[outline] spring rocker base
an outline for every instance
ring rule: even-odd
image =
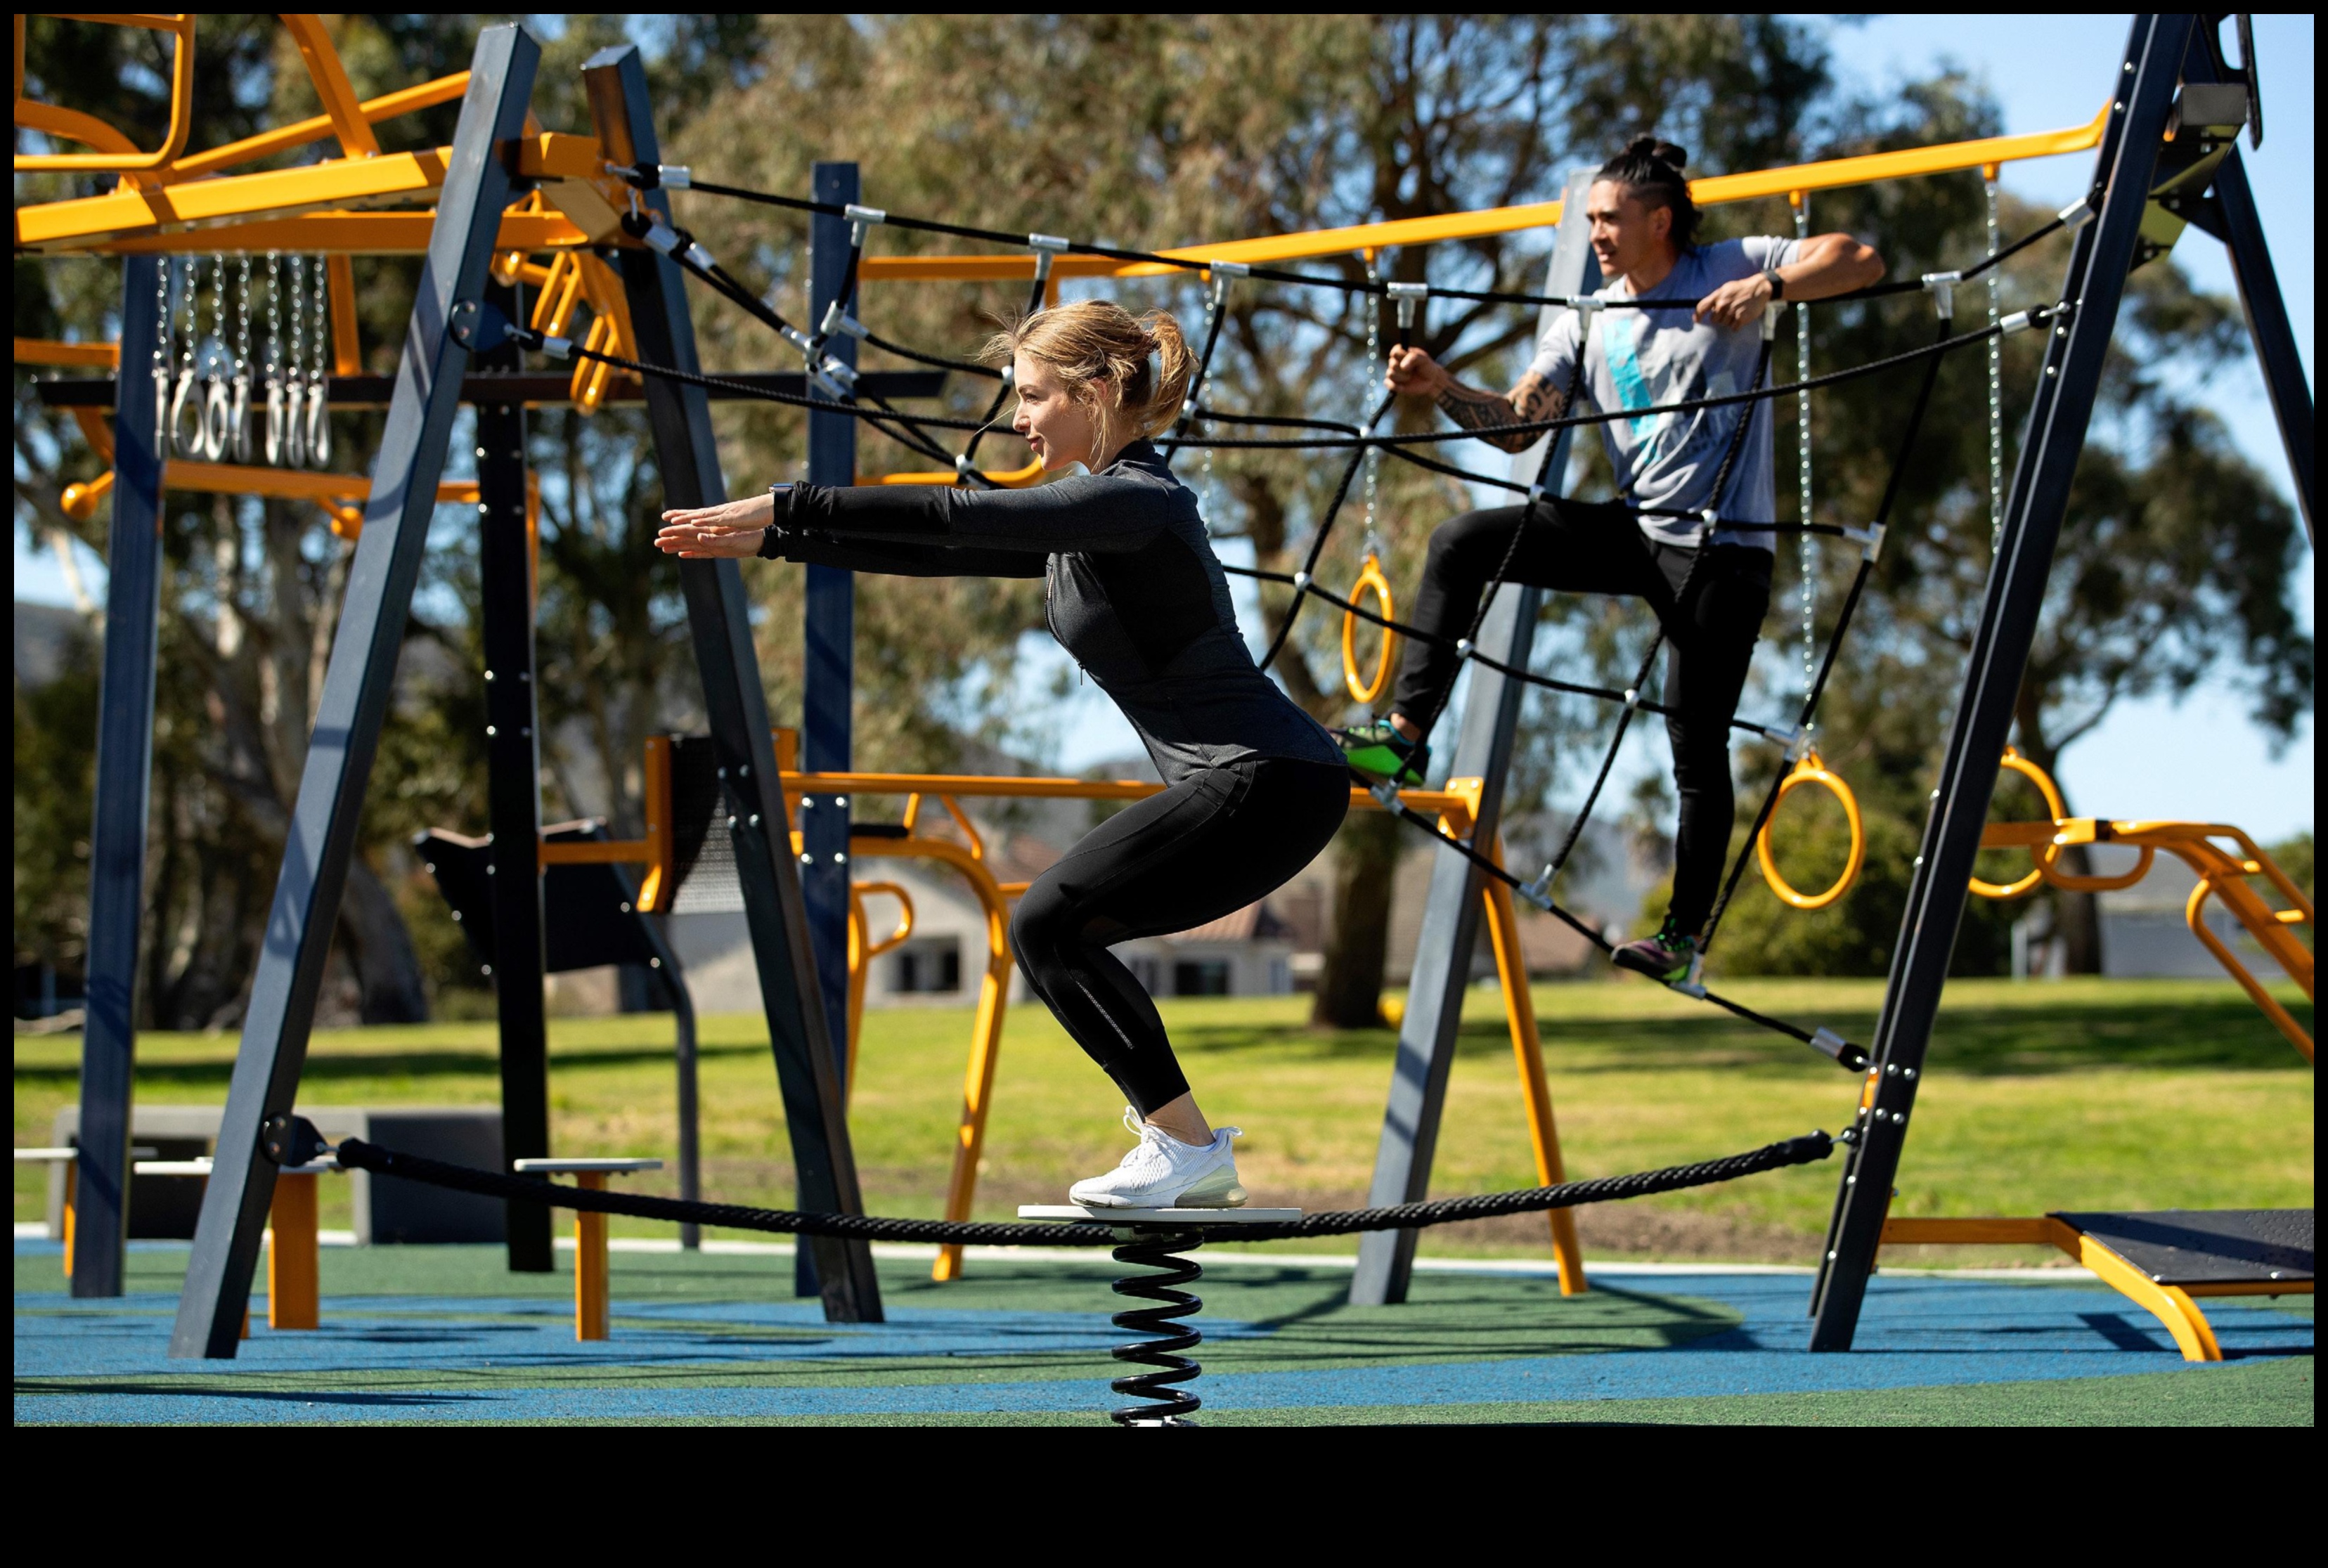
[[[1018,1217],[1116,1225],[1119,1243],[1112,1253],[1116,1262],[1164,1272],[1128,1275],[1112,1283],[1115,1293],[1161,1304],[1117,1311],[1111,1319],[1117,1328],[1156,1337],[1115,1347],[1111,1353],[1117,1360],[1153,1368],[1112,1380],[1113,1393],[1154,1403],[1117,1407],[1110,1414],[1120,1426],[1196,1426],[1187,1417],[1201,1406],[1200,1398],[1186,1386],[1201,1374],[1200,1363],[1182,1354],[1201,1343],[1202,1334],[1184,1320],[1201,1310],[1202,1299],[1179,1288],[1201,1278],[1201,1268],[1184,1255],[1202,1246],[1212,1232],[1246,1225],[1289,1222],[1301,1216],[1299,1208],[1097,1208],[1078,1205],[1030,1205],[1018,1207]]]

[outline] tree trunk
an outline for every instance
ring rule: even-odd
[[[1375,1028],[1382,1025],[1381,1000],[1394,876],[1402,845],[1400,824],[1385,813],[1353,813],[1337,836],[1334,918],[1325,944],[1322,970],[1312,1011],[1312,1024],[1338,1028]]]
[[[409,932],[388,888],[360,856],[351,860],[337,931],[359,983],[359,1015],[364,1024],[426,1022],[429,1013],[418,959]]]
[[[2063,945],[2065,972],[2070,974],[2100,974],[2103,970],[2103,947],[2097,896],[2056,888],[2048,890],[2054,907],[2056,937]],[[2017,706],[2021,752],[2053,779],[2061,794],[2065,814],[2076,813],[2058,775],[2060,749],[2043,732],[2033,692],[2025,683]],[[2072,875],[2091,876],[2094,863],[2085,846],[2064,847],[2055,869]]]

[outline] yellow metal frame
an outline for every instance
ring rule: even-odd
[[[1972,878],[1971,891],[1992,899],[2021,897],[2042,884],[2077,893],[2112,891],[2136,885],[2148,873],[2161,850],[2182,859],[2199,877],[2184,909],[2191,932],[2308,1062],[2314,1059],[2314,1040],[2205,922],[2207,900],[2218,898],[2310,999],[2314,997],[2314,956],[2289,929],[2315,923],[2314,903],[2245,831],[2230,824],[2068,817],[2059,788],[2040,766],[2007,747],[2001,763],[2034,782],[2055,816],[2049,822],[2003,822],[1985,825],[1983,849],[2026,848],[2035,862],[2034,869],[2012,884],[2000,885]],[[2138,850],[2137,863],[2126,872],[2081,876],[2057,866],[2062,848],[2099,843],[2116,843]],[[2271,907],[2250,884],[2260,876],[2286,901],[2286,908]],[[2227,850],[2216,840],[2229,840],[2237,851]]]
[[[1162,793],[1159,783],[1061,778],[796,771],[796,734],[778,728],[775,746],[786,806],[802,794],[904,795],[903,835],[852,833],[852,858],[932,859],[953,868],[969,883],[987,919],[987,959],[974,1018],[943,1214],[951,1221],[971,1218],[995,1081],[1013,960],[1009,940],[1009,903],[1028,884],[1001,882],[992,872],[982,835],[959,803],[969,798],[1079,799],[1131,802]],[[1520,942],[1516,909],[1505,885],[1493,882],[1483,894],[1539,1177],[1545,1186],[1565,1179],[1557,1129]],[[628,863],[646,867],[638,907],[651,912],[667,908],[672,850],[669,739],[650,739],[645,784],[648,836],[641,840],[544,842],[539,846],[542,864]],[[868,961],[911,934],[911,900],[893,882],[864,881],[852,887],[848,949],[850,976],[847,1053],[853,1084]],[[1437,813],[1443,831],[1460,836],[1476,822],[1483,780],[1453,778],[1443,790],[1403,790],[1400,799],[1413,809]],[[1572,1216],[1563,1210],[1550,1213],[1549,1228],[1564,1295],[1587,1288]],[[868,943],[861,898],[878,891],[903,900],[907,918],[887,943]],[[935,799],[960,836],[936,836],[921,828],[925,803]],[[942,1282],[961,1277],[961,1247],[942,1247],[932,1277]],[[1352,809],[1382,810],[1368,791],[1352,789]]]
[[[24,96],[27,13],[14,17],[14,124],[99,149],[88,154],[13,155],[14,173],[118,173],[127,175],[148,175],[169,166],[183,151],[191,130],[196,23],[195,14],[37,14],[60,19],[164,32],[174,36],[169,124],[162,147],[151,153],[141,152],[117,128],[85,113],[27,99]]]
[[[2056,1216],[2037,1217],[1886,1218],[1880,1245],[1948,1244],[2051,1244],[2092,1271],[2104,1282],[2154,1315],[2169,1332],[2187,1362],[2219,1362],[2224,1357],[2197,1299],[2243,1296],[2314,1295],[2313,1282],[2175,1285],[2155,1282],[2110,1249]]]
[[[1854,881],[1863,863],[1865,844],[1863,821],[1854,792],[1841,776],[1827,769],[1815,749],[1803,756],[1781,783],[1770,818],[1766,820],[1756,840],[1756,851],[1762,876],[1774,895],[1797,910],[1810,911],[1826,907],[1840,899]],[[1846,814],[1850,840],[1845,867],[1833,885],[1817,895],[1804,895],[1788,884],[1777,868],[1770,840],[1777,808],[1794,789],[1812,784],[1826,789],[1835,797]]]
[[[1341,649],[1346,687],[1353,699],[1362,705],[1371,705],[1389,683],[1399,640],[1397,634],[1387,626],[1382,627],[1382,641],[1375,671],[1370,681],[1360,680],[1356,650],[1357,629],[1361,620],[1354,609],[1345,609],[1341,634]],[[1348,597],[1354,606],[1371,591],[1376,597],[1382,620],[1396,620],[1391,585],[1383,572],[1377,556],[1369,549]]]

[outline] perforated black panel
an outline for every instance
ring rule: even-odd
[[[2154,1282],[2163,1284],[2206,1284],[2311,1282],[2314,1266],[2314,1210],[2166,1211],[2153,1213],[2060,1213],[2054,1216],[2098,1242]]]

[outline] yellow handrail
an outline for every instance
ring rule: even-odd
[[[1005,471],[980,471],[981,477],[990,483],[1004,488],[1021,488],[1030,486],[1040,480],[1044,472],[1041,460],[1037,457],[1022,469]],[[960,476],[953,473],[933,471],[890,474],[865,483],[884,485],[925,484],[930,485],[953,485],[960,483]]]
[[[183,152],[191,129],[196,22],[195,14],[43,14],[68,20],[170,33],[175,39],[171,87],[170,119],[163,146],[152,153],[137,153],[119,132],[88,115],[24,99],[26,14],[14,15],[14,124],[99,147],[99,151],[82,154],[14,155],[14,169],[17,174],[55,172],[147,174],[165,168]]]
[[[2098,146],[2111,112],[2106,104],[2091,121],[2080,126],[2023,135],[1995,136],[1696,180],[1689,186],[1694,202],[1704,206],[1874,183],[1882,180],[1950,173],[2083,151]],[[1181,247],[1156,252],[1177,259],[1265,264],[1487,237],[1558,224],[1563,204],[1554,201],[1453,214],[1389,221],[1289,235]],[[1002,280],[1031,277],[1035,262],[1031,256],[864,257],[859,275],[867,278]],[[1062,257],[1054,268],[1075,275],[1153,276],[1177,270],[1154,262],[1114,263],[1103,258]]]

